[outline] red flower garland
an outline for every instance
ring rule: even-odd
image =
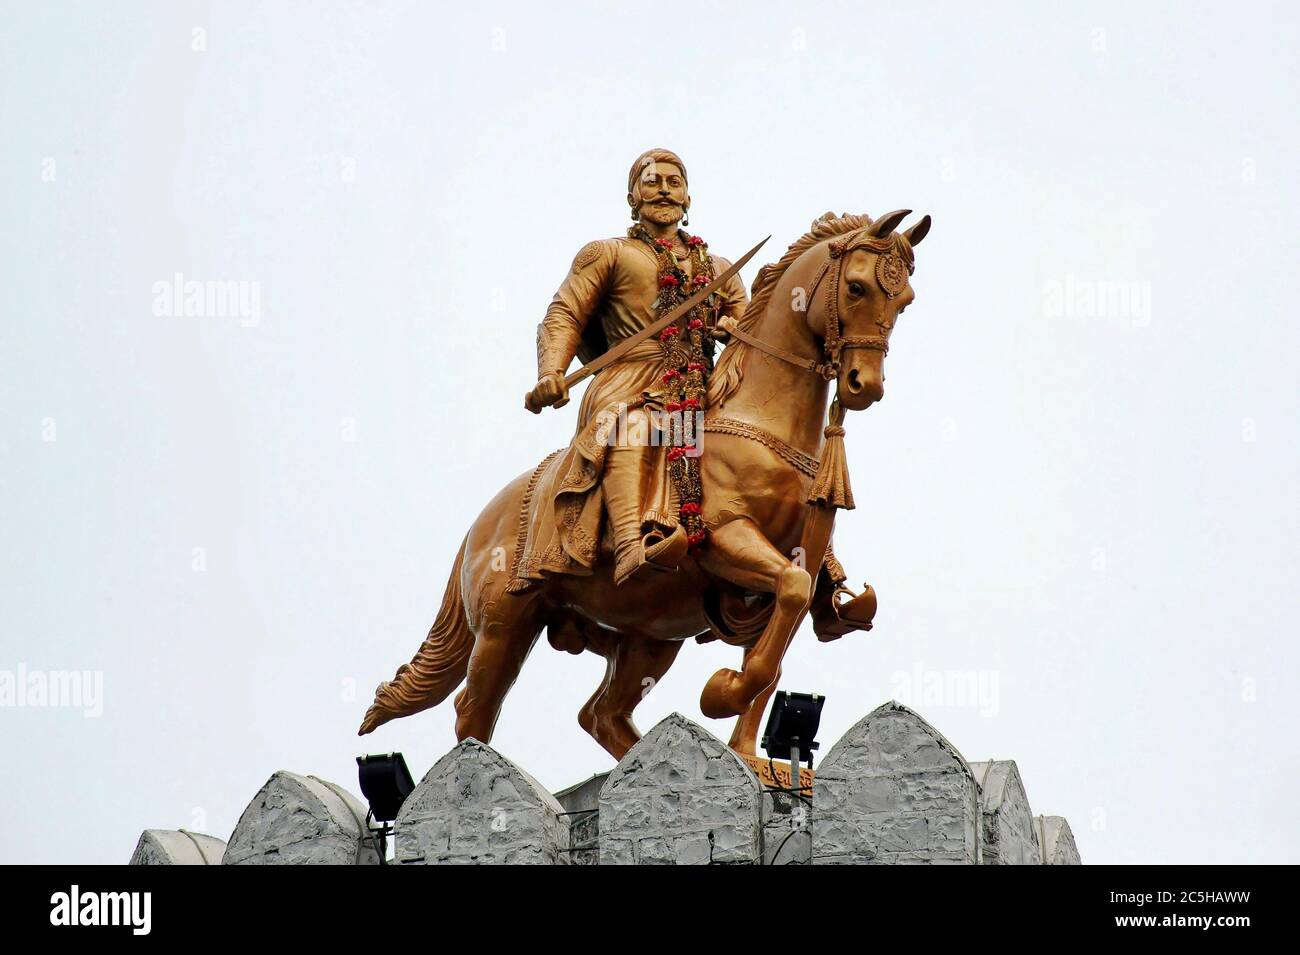
[[[703,409],[711,363],[706,352],[707,326],[712,314],[710,302],[699,304],[682,320],[664,329],[659,336],[667,367],[661,377],[665,390],[663,407],[666,413],[682,413],[682,428],[674,432],[674,438],[690,435],[694,445],[669,447],[667,454],[671,477],[679,502],[679,520],[693,549],[705,540],[707,532],[702,520],[700,469],[698,443],[700,437],[695,427],[694,414]],[[655,252],[660,268],[658,283],[661,293],[654,306],[661,312],[671,309],[685,299],[687,286],[693,290],[704,287],[713,280],[714,271],[705,240],[698,236],[683,236],[691,269],[688,275],[672,251],[675,243],[670,239],[654,239],[640,225],[629,230],[629,235],[646,242]]]

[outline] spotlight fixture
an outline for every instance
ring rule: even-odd
[[[357,756],[360,789],[370,805],[371,814],[378,822],[388,823],[394,821],[403,802],[414,788],[413,780],[402,755],[397,753]]]
[[[806,753],[810,769],[812,765],[812,754],[819,746],[815,739],[825,698],[816,694],[776,691],[761,745],[771,759],[788,759],[791,763],[792,788],[799,789],[799,769],[802,758]]]
[[[382,864],[386,863],[387,851],[387,839],[393,830],[392,823],[396,818],[402,804],[415,786],[402,754],[397,753],[357,756],[359,782],[361,790],[369,805],[367,821]]]

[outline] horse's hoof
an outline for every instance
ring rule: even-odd
[[[707,718],[718,719],[739,716],[748,709],[748,702],[739,700],[742,677],[740,672],[727,668],[721,668],[709,680],[701,694],[701,711]]]

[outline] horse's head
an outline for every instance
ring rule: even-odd
[[[930,230],[930,216],[925,216],[902,233],[894,231],[911,210],[899,210],[880,217],[867,227],[836,237],[825,244],[826,262],[820,267],[806,312],[810,330],[823,344],[830,374],[836,374],[838,400],[845,410],[862,410],[884,397],[883,362],[897,317],[915,298],[909,281],[914,265],[913,248]]]

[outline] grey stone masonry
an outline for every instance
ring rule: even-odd
[[[1011,760],[968,764],[948,740],[910,708],[890,701],[855,723],[817,765],[810,792],[791,794],[785,764],[756,764],[772,788],[767,788],[749,764],[701,726],[674,712],[652,728],[611,771],[592,776],[553,795],[511,760],[475,739],[465,739],[439,759],[404,802],[393,825],[393,861],[400,864],[556,865],[711,864],[771,865],[900,864],[1081,865],[1071,826],[1061,816],[1033,816],[1018,766]],[[320,779],[282,771],[274,774],[247,806],[226,846],[213,837],[183,831],[145,830],[137,844],[131,864],[380,864],[365,806],[342,788]]]
[[[814,785],[813,856],[815,864],[886,864],[913,863],[979,864],[980,858],[978,791],[969,766],[953,746],[914,711],[890,701],[863,718],[836,743],[818,768]]]
[[[719,739],[675,712],[651,729],[625,756],[602,787],[599,798],[599,865],[636,864],[760,864],[762,857],[761,818],[762,788],[752,771]]]
[[[220,865],[226,846],[222,840],[208,835],[181,830],[145,830],[140,836],[129,865]]]
[[[471,738],[461,742],[433,766],[403,804],[395,822],[395,860],[402,864],[568,864],[569,828],[560,803],[524,771],[489,746]]]
[[[1040,816],[1035,820],[1042,851],[1042,863],[1049,865],[1078,865],[1082,864],[1072,831],[1066,819],[1058,816]]]
[[[770,790],[764,793],[762,818],[763,822],[763,865],[779,865],[808,864],[812,849],[812,833],[810,800],[791,793]]]
[[[336,785],[314,777],[279,771],[270,778],[245,809],[226,848],[222,863],[228,865],[285,864],[376,865],[380,860],[366,829],[366,808],[352,795]]]
[[[980,788],[982,820],[982,863],[986,865],[1039,865],[1042,861],[1036,825],[1018,769],[1013,760],[970,763],[970,767]]]
[[[599,863],[598,832],[599,817],[598,812],[599,793],[610,773],[604,772],[592,776],[582,782],[556,793],[556,799],[562,806],[569,828],[569,862],[575,865],[594,865]]]

